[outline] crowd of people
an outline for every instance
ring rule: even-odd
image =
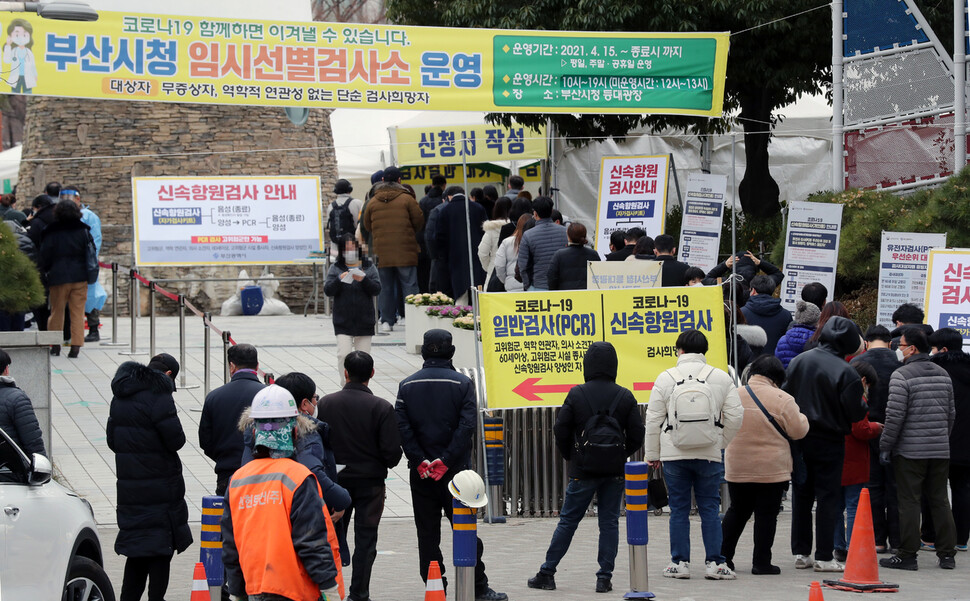
[[[106,292],[98,280],[97,259],[101,249],[102,238],[100,217],[83,201],[80,189],[73,185],[62,186],[55,181],[47,184],[43,193],[35,197],[25,212],[14,208],[17,199],[15,194],[0,195],[0,217],[18,239],[20,251],[29,257],[37,267],[45,293],[45,303],[28,311],[13,313],[0,311],[0,331],[21,331],[35,323],[38,331],[63,330],[65,346],[71,346],[67,357],[76,358],[85,342],[99,341],[100,312],[107,298]],[[51,355],[60,355],[62,344],[50,347]]]

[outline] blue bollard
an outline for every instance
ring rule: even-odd
[[[645,462],[627,462],[625,468],[626,490],[626,516],[627,538],[630,551],[630,570],[631,590],[624,595],[624,599],[648,599],[656,597],[649,591],[647,551],[648,535],[647,517],[648,513],[648,492],[649,468]]]
[[[456,573],[456,592],[455,601],[473,601],[475,597],[474,582],[475,576],[474,572],[477,564],[477,509],[466,506],[457,499],[453,499],[453,563]]]
[[[224,500],[222,496],[209,495],[203,497],[202,504],[200,547],[200,562],[204,565],[211,598],[217,600],[221,598],[221,591],[224,581],[224,569],[222,559],[222,552],[221,521],[224,505]]]
[[[504,502],[501,489],[505,482],[504,421],[502,417],[483,417],[483,422],[485,437],[486,468],[488,476],[489,488],[488,494],[491,511],[486,513],[491,514],[491,519],[485,519],[490,523],[506,523]]]

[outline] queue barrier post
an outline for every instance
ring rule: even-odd
[[[156,353],[156,323],[155,319],[156,301],[156,286],[154,282],[149,282],[148,289],[149,287],[149,356],[154,357]]]
[[[187,366],[186,336],[185,309],[185,296],[179,293],[177,299],[179,315],[179,360],[181,368],[179,376],[180,380],[179,385],[179,389],[194,389],[200,386],[197,384],[188,385],[186,380]]]
[[[626,504],[626,519],[627,539],[629,547],[631,590],[624,595],[624,599],[650,599],[656,596],[649,591],[647,547],[648,541],[648,528],[647,524],[649,468],[647,462],[627,462],[625,466]]]
[[[112,322],[111,329],[111,341],[100,341],[99,346],[122,346],[126,343],[119,341],[118,326],[118,314],[119,296],[118,275],[119,267],[118,263],[113,262],[110,264],[111,270],[112,302],[111,318]]]
[[[222,334],[224,369],[224,383],[228,383],[230,379],[228,354],[228,350],[231,345],[230,340],[230,332],[225,330]]]
[[[211,350],[210,345],[210,331],[209,324],[211,313],[207,312],[203,314],[204,334],[204,349],[203,353],[204,357],[204,376],[203,380],[204,384],[204,393],[207,397],[210,391],[210,354]]]
[[[224,582],[224,569],[222,557],[221,519],[224,507],[224,497],[215,495],[207,495],[202,498],[202,509],[200,543],[200,561],[204,566],[211,601],[220,601]]]
[[[134,268],[129,268],[130,285],[129,294],[130,332],[130,347],[129,351],[122,351],[118,354],[125,355],[130,355],[145,354],[137,352],[137,317],[138,295],[138,271]]]
[[[489,490],[488,496],[490,509],[486,514],[488,523],[507,523],[504,514],[504,501],[502,493],[502,488],[505,483],[504,419],[500,417],[483,417],[483,423],[485,440],[486,468],[488,476]]]
[[[456,498],[453,501],[453,563],[456,574],[456,586],[455,601],[475,601],[475,567],[477,563],[477,509],[469,507]]]

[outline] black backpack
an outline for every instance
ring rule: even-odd
[[[342,237],[347,234],[353,235],[355,229],[353,215],[348,207],[354,198],[348,198],[343,205],[338,205],[336,199],[332,203],[327,225],[331,241],[335,243],[339,243]]]
[[[614,415],[621,398],[626,391],[620,388],[606,413],[596,412],[584,391],[579,389],[580,394],[586,401],[592,414],[580,431],[576,443],[576,450],[581,455],[584,470],[594,474],[610,474],[622,469],[627,457],[624,430]]]

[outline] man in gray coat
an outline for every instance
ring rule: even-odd
[[[949,435],[955,420],[955,405],[951,379],[943,368],[930,361],[929,354],[930,346],[926,335],[919,327],[908,327],[903,330],[898,348],[904,355],[904,364],[891,375],[884,430],[880,442],[880,462],[891,462],[896,476],[901,545],[897,555],[879,560],[882,567],[917,571],[917,553],[920,548],[920,521],[921,495],[925,495],[936,529],[936,551],[941,569],[954,569],[956,533],[947,493],[947,481],[949,466]]]
[[[568,238],[566,228],[552,221],[553,201],[550,197],[540,196],[533,203],[534,216],[537,221],[536,225],[523,235],[519,248],[517,264],[524,290],[541,291],[549,290],[547,275],[553,254],[568,245]]]

